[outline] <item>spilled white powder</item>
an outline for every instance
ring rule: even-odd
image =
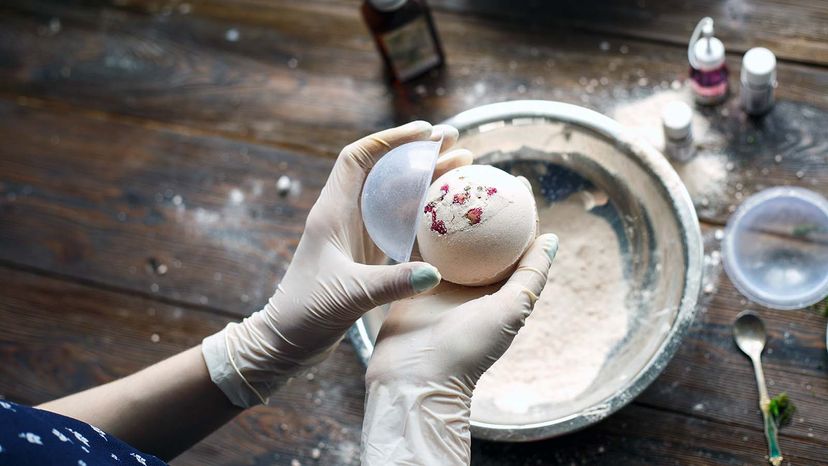
[[[675,166],[677,172],[684,183],[692,199],[699,204],[706,207],[711,201],[715,202],[725,196],[727,185],[728,171],[725,157],[718,154],[708,153],[710,154],[700,154],[685,164]]]
[[[540,212],[540,232],[555,232],[560,238],[560,247],[546,286],[524,328],[520,330],[511,347],[481,378],[472,397],[482,406],[492,404],[504,413],[525,413],[534,406],[571,401],[586,390],[597,377],[611,350],[627,333],[628,312],[625,305],[628,288],[622,269],[623,260],[616,235],[607,221],[585,210],[586,196],[576,195],[563,202],[553,204]]]
[[[643,138],[657,149],[662,150],[664,146],[664,138],[661,120],[662,111],[670,102],[679,101],[686,103],[692,107],[694,106],[689,90],[685,88],[681,90],[663,90],[643,99],[631,101],[620,101],[615,107],[610,110],[609,115],[634,133]],[[722,146],[726,141],[724,135],[711,126],[709,121],[701,114],[694,111],[692,121],[692,132],[694,141],[712,147]]]
[[[706,117],[694,110],[692,122],[692,130],[694,142],[704,148],[692,159],[686,163],[671,162],[682,180],[697,207],[714,207],[727,197],[727,186],[729,174],[727,157],[724,152],[727,141],[726,137],[712,126]],[[692,98],[687,88],[677,90],[663,90],[643,99],[630,102],[620,102],[610,111],[610,116],[658,149],[664,150],[664,138],[661,121],[662,110],[672,101],[682,101],[693,107]]]

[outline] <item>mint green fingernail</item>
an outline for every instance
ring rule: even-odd
[[[545,249],[550,259],[550,260],[554,260],[558,250],[558,240],[557,236],[553,236],[553,237],[547,240],[546,247]]]
[[[411,283],[415,292],[419,293],[435,287],[441,281],[441,276],[438,270],[432,266],[428,264],[421,266],[414,269],[411,274]]]

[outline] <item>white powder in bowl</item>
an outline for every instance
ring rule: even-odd
[[[563,202],[554,203],[540,212],[540,233],[553,232],[559,236],[560,247],[546,286],[525,326],[518,334],[510,348],[481,378],[474,392],[474,400],[495,407],[505,413],[524,413],[534,406],[572,401],[589,388],[598,375],[610,351],[627,333],[628,313],[625,303],[628,287],[623,275],[621,251],[614,231],[606,220],[587,211],[584,204],[595,199],[582,193],[573,196]]]

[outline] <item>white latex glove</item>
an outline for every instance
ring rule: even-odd
[[[468,465],[470,460],[470,442],[469,421],[472,393],[479,378],[507,349],[531,312],[536,301],[547,281],[547,274],[558,248],[556,235],[546,234],[537,238],[522,258],[516,271],[505,284],[486,287],[466,287],[446,282],[424,294],[393,303],[379,333],[366,376],[367,396],[362,438],[362,465]]]
[[[443,138],[442,151],[456,143],[459,134],[455,128],[419,121],[371,135],[345,147],[339,156],[319,198],[309,213],[304,233],[285,276],[264,308],[238,323],[230,323],[222,331],[203,340],[202,350],[211,378],[236,406],[246,407],[265,402],[271,393],[293,376],[326,358],[333,350],[349,327],[364,313],[377,306],[414,295],[438,284],[441,276],[434,267],[421,261],[394,265],[375,265],[386,262],[383,255],[368,236],[361,219],[359,202],[364,179],[376,161],[391,149],[407,142]],[[464,149],[439,156],[435,177],[455,167],[471,163],[471,154]]]

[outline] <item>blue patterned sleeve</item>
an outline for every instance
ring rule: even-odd
[[[55,466],[89,466],[106,465],[129,466],[157,466],[167,464],[153,456],[143,453],[92,425],[68,417],[3,400],[0,400],[0,466],[26,466],[30,465]]]

